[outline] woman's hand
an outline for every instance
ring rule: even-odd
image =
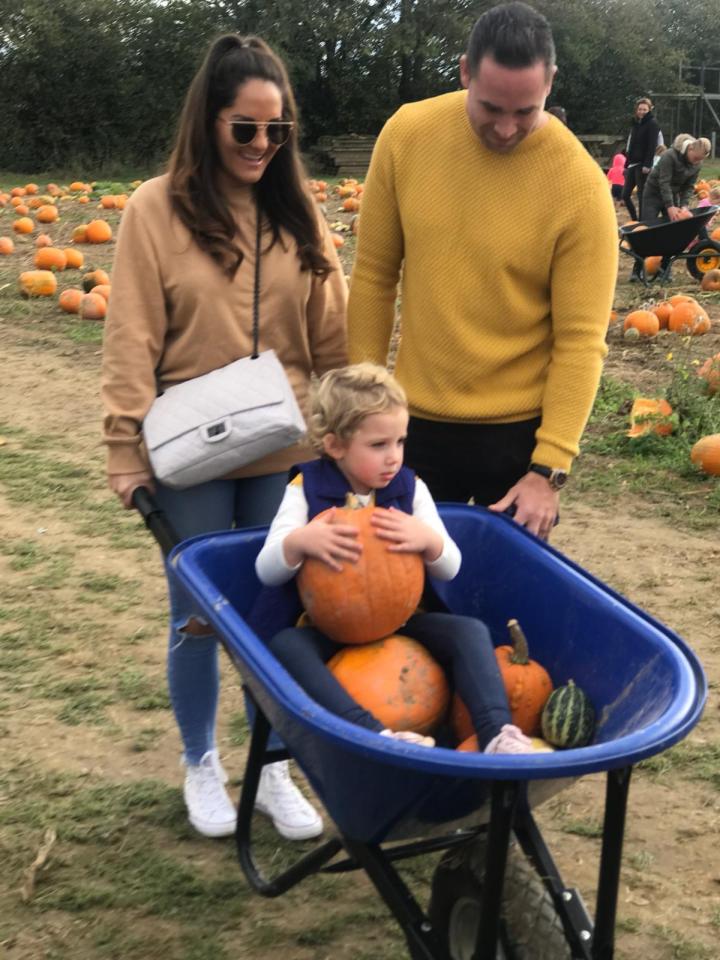
[[[392,507],[388,509],[378,508],[372,513],[371,522],[380,539],[391,541],[388,550],[394,552],[420,553],[428,564],[439,558],[443,549],[443,540],[440,534],[427,524],[416,517],[401,510]]]
[[[283,542],[283,553],[287,564],[292,567],[296,566],[308,557],[313,557],[324,562],[334,570],[338,571],[342,570],[342,561],[356,563],[363,548],[357,538],[358,530],[352,525],[334,523],[336,508],[332,508],[328,513],[315,518],[303,527],[298,528],[289,533]]]
[[[146,471],[141,471],[125,474],[113,474],[108,476],[108,483],[111,490],[118,495],[123,505],[127,509],[132,509],[132,495],[135,489],[142,486],[148,488],[150,492],[154,492],[154,485],[152,475]]]

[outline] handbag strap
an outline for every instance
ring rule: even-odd
[[[253,346],[251,359],[257,359],[259,355],[258,349],[259,341],[259,308],[260,286],[261,244],[261,213],[259,203],[255,206],[257,211],[255,264],[254,279],[253,306],[253,321],[252,330]]]

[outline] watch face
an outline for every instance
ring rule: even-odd
[[[551,485],[557,490],[562,489],[566,483],[569,475],[564,471],[558,470],[553,470],[549,478]]]

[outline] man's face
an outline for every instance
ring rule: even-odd
[[[541,60],[528,67],[512,68],[500,65],[489,55],[483,56],[474,75],[470,75],[466,55],[462,56],[460,63],[462,85],[468,90],[467,107],[468,118],[475,133],[488,150],[503,154],[509,153],[526,137],[545,122],[544,107],[557,67],[548,68]]]

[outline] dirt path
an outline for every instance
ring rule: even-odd
[[[16,765],[30,756],[34,770],[112,778],[129,783],[152,775],[172,787],[179,785],[177,736],[169,712],[138,711],[128,697],[107,701],[104,724],[62,722],[34,688],[60,679],[97,678],[97,694],[109,688],[108,670],[136,678],[139,670],[152,695],[161,696],[164,686],[164,587],[156,556],[134,518],[119,515],[105,491],[97,424],[99,348],[73,345],[56,332],[0,322],[0,349],[4,357],[1,421],[35,439],[40,474],[46,460],[83,469],[87,504],[98,508],[96,528],[83,521],[82,501],[63,503],[29,483],[26,503],[17,486],[0,495],[0,523],[6,550],[0,554],[0,579],[11,605],[26,591],[41,591],[52,619],[54,643],[63,624],[68,635],[60,648],[51,648],[52,677],[38,650],[33,673],[7,673],[12,681],[0,700],[3,750],[7,764]],[[715,957],[720,913],[720,871],[717,860],[720,815],[717,684],[719,677],[717,565],[720,547],[713,538],[675,530],[643,512],[639,503],[613,501],[605,511],[585,505],[569,494],[554,545],[688,639],[704,661],[712,686],[705,717],[683,748],[698,755],[697,765],[670,762],[634,773],[620,901],[618,957],[659,959]],[[549,803],[539,814],[545,835],[570,885],[578,885],[592,911],[603,777],[587,777]],[[225,712],[220,742],[234,769],[240,771],[243,748],[231,735],[231,718]],[[223,704],[237,712],[239,699],[237,679],[226,668]],[[46,554],[34,582],[19,560],[32,555],[33,543]],[[706,781],[693,779],[702,760],[715,757]],[[7,947],[8,958],[44,956],[34,944],[23,953]],[[10,432],[0,456],[19,448],[20,441]],[[274,948],[245,951],[246,957],[274,956]],[[323,951],[297,952],[296,957],[324,957]],[[258,918],[269,907],[261,900],[252,914]],[[6,896],[5,905],[17,906],[17,898]],[[65,574],[50,577],[60,563]],[[72,624],[85,624],[77,636]]]

